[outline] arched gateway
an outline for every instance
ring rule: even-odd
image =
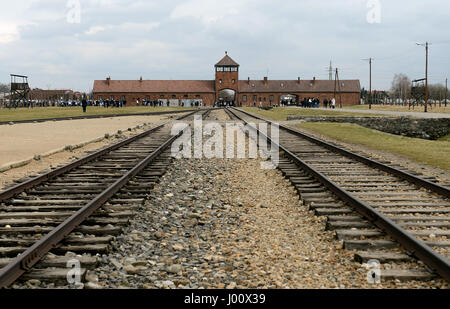
[[[218,105],[221,106],[235,106],[236,104],[236,91],[235,91],[231,89],[224,89],[220,91],[219,90],[218,99]]]

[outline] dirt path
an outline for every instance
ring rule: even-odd
[[[137,117],[109,118],[101,119],[77,120],[39,123],[19,124],[0,127],[0,166],[13,162],[25,160],[37,154],[41,154],[70,145],[77,144],[102,137],[106,134],[113,134],[120,130],[124,131],[128,129],[144,123],[158,123],[163,119],[167,119],[167,116],[139,116]]]

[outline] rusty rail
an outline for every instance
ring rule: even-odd
[[[302,169],[306,171],[318,180],[338,197],[345,202],[368,220],[376,226],[385,232],[398,242],[414,256],[422,261],[432,270],[439,274],[446,280],[450,282],[450,262],[444,257],[437,253],[427,245],[414,237],[386,216],[385,216],[369,205],[357,198],[347,191],[339,187],[338,185],[281,145],[272,140],[266,135],[253,126],[249,126],[254,130],[266,138],[271,143],[276,145]],[[273,122],[254,116],[251,114],[238,110],[241,112],[255,118],[272,123]],[[232,111],[229,111],[237,118],[248,124],[247,122]],[[405,173],[399,170],[400,174]],[[284,126],[279,126],[284,129]],[[334,148],[338,148],[331,145]]]
[[[183,134],[184,130],[171,137],[148,156],[114,183],[97,196],[91,201],[38,241],[6,266],[0,270],[0,288],[6,287],[15,281],[24,273],[29,270],[52,249],[86,219],[97,210],[124,186],[132,178],[144,169],[179,137]],[[3,200],[8,197],[14,196],[18,191],[22,192],[27,189],[59,175],[85,163],[93,160],[108,152],[117,149],[149,134],[161,128],[166,124],[157,127],[100,151],[66,166],[41,176],[4,192],[0,195]],[[180,120],[198,112],[195,111],[176,119]],[[211,111],[209,110],[204,114],[206,115]]]
[[[6,201],[8,199],[19,193],[36,186],[44,182],[63,174],[80,166],[87,163],[97,159],[102,156],[110,152],[120,148],[146,136],[153,132],[158,130],[165,126],[165,123],[158,126],[135,136],[129,138],[125,140],[97,151],[87,156],[61,167],[44,174],[36,177],[12,187],[0,193],[0,202]],[[190,116],[196,113],[198,111],[195,111],[177,118],[176,120],[181,120]]]
[[[437,184],[413,175],[409,173],[402,171],[384,164],[362,156],[350,151],[341,148],[306,134],[294,129],[281,125],[279,127],[291,133],[306,139],[318,145],[326,148],[334,152],[337,152],[365,164],[375,168],[379,169],[413,183],[421,187],[428,189],[445,197],[450,199],[450,189],[441,185]],[[267,122],[272,123],[274,122],[252,114],[242,110],[237,110],[249,116]]]

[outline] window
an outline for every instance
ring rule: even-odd
[[[256,102],[257,100],[257,96],[255,94],[253,97],[253,101]]]
[[[264,97],[264,102],[266,102],[266,97]]]
[[[274,96],[272,94],[270,97],[270,101],[273,102],[274,100]]]
[[[223,69],[225,68],[221,67],[217,67],[217,72],[223,72]]]
[[[232,82],[232,84],[235,84],[235,79],[233,79]]]
[[[110,100],[114,100],[114,96],[112,96],[111,95]]]
[[[122,96],[122,101],[125,101],[125,96]]]
[[[220,78],[219,83],[220,84],[222,84],[222,80]]]
[[[98,96],[98,100],[102,100],[102,96]]]
[[[150,101],[150,96],[146,96],[146,101]],[[123,99],[121,100],[124,100],[124,96]]]
[[[224,72],[230,72],[231,70],[231,68],[229,67],[224,67]]]
[[[247,96],[245,94],[243,97],[243,101],[246,102],[247,100]]]
[[[282,86],[280,87],[284,87],[284,83],[279,84]]]
[[[237,72],[238,70],[238,68],[236,67],[232,67],[231,70],[231,72]]]

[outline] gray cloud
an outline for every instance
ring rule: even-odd
[[[395,73],[405,73],[412,78],[420,78],[424,73],[424,49],[416,46],[415,42],[429,40],[434,43],[430,50],[430,77],[432,82],[443,82],[450,66],[450,58],[446,52],[450,45],[446,29],[450,28],[448,13],[450,5],[446,0],[418,1],[381,0],[381,24],[369,24],[366,19],[368,10],[366,0],[317,1],[309,0],[302,1],[292,0],[277,1],[261,0],[185,0],[154,1],[110,0],[81,0],[81,24],[67,23],[67,1],[53,0],[26,0],[10,5],[11,12],[0,11],[0,81],[7,81],[9,73],[29,74],[33,87],[70,88],[89,91],[94,79],[102,79],[109,75],[116,79],[136,79],[142,76],[149,79],[213,79],[213,66],[222,56],[225,50],[241,65],[241,78],[261,78],[269,72],[269,78],[278,79],[313,78],[328,78],[326,68],[330,60],[340,69],[340,77],[361,79],[362,86],[368,85],[368,65],[362,58],[374,57],[373,78],[374,88],[388,89]]]

